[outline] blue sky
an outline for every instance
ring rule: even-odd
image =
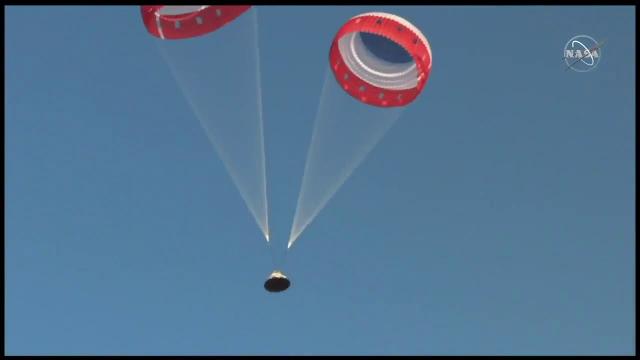
[[[150,36],[143,27],[138,7],[5,7],[5,354],[635,354],[635,16],[633,7],[367,7],[259,7],[258,13],[270,223],[273,241],[283,254],[292,221],[332,37],[345,20],[362,12],[385,11],[405,17],[424,32],[433,50],[434,66],[426,88],[306,230],[287,255],[285,270],[294,283],[289,291],[277,295],[266,293],[261,285],[273,266],[265,240]],[[566,41],[580,33],[607,40],[599,67],[590,73],[565,72],[561,54]],[[203,49],[217,71],[216,49]],[[247,44],[229,42],[229,53]]]

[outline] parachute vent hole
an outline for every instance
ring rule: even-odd
[[[400,100],[398,101],[402,100],[402,94],[400,94],[397,96],[397,100]]]
[[[378,97],[379,99],[383,99],[384,97],[384,93],[380,92],[382,93],[379,93]]]
[[[363,85],[362,84],[359,88],[360,93],[361,92],[364,92],[366,89],[367,88]]]
[[[175,22],[175,27],[176,29],[180,29],[181,25],[180,21],[179,20]]]
[[[400,33],[401,32],[404,30],[403,27],[399,26],[398,25],[397,29]]]
[[[222,13],[221,9],[216,9],[216,16],[219,17],[223,14]]]
[[[203,21],[202,17],[198,16],[197,18],[196,16],[196,21],[198,25],[200,25],[204,22]]]
[[[413,44],[416,45],[418,44],[418,38],[414,38],[413,40]]]
[[[383,19],[377,19],[376,22],[377,25],[381,25],[383,21],[381,20]]]

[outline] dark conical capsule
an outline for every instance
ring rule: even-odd
[[[272,292],[280,292],[284,291],[290,287],[290,281],[282,272],[275,270],[264,283],[264,287],[267,291]]]

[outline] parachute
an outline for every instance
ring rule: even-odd
[[[337,31],[329,50],[329,68],[324,83],[307,158],[300,192],[288,243],[289,248],[397,120],[405,108],[421,94],[427,82],[432,66],[432,56],[429,42],[419,29],[408,21],[396,15],[379,12],[369,12],[352,17]]]
[[[342,26],[336,35],[331,46],[329,58],[334,76],[348,94],[366,104],[383,107],[405,106],[413,101],[422,91],[428,79],[431,70],[432,60],[430,45],[421,31],[408,21],[398,16],[386,13],[372,12],[353,17]]]
[[[153,5],[149,6],[141,6],[141,11],[144,24],[150,34],[162,39],[185,39],[204,35],[217,30],[235,19],[249,9],[252,6],[213,6],[209,5],[197,6],[182,6]]]
[[[189,104],[204,129],[209,140],[217,152],[231,178],[267,241],[269,241],[268,213],[262,110],[262,93],[260,75],[257,14],[255,8],[249,13],[250,6],[216,6],[212,5],[192,6],[176,6],[155,5],[140,7],[143,22],[147,30],[156,40],[156,45]]]

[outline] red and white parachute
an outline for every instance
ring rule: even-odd
[[[329,58],[331,67],[337,81],[349,95],[367,104],[382,107],[394,107],[408,105],[420,94],[424,87],[431,71],[432,57],[429,42],[419,29],[406,20],[396,15],[379,12],[372,12],[356,16],[347,21],[338,31],[331,45]],[[370,50],[364,41],[366,37],[371,35],[402,49],[410,56],[410,61],[396,63],[388,61]]]
[[[250,5],[238,5],[234,6],[222,5],[175,6],[161,5],[148,5],[141,7],[142,18],[146,28],[152,35],[162,39],[182,39],[200,36],[214,31],[224,26],[235,19],[250,8]]]

